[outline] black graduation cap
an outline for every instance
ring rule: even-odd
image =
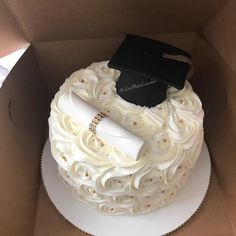
[[[184,86],[187,74],[190,68],[191,57],[187,52],[165,43],[155,40],[139,36],[132,35],[128,34],[109,62],[107,66],[121,71],[121,74],[116,84],[117,93],[124,99],[137,105],[151,107],[155,106],[165,100],[166,96],[166,91],[169,85],[181,90]]]

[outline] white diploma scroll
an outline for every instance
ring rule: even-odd
[[[144,141],[139,137],[129,131],[108,117],[106,116],[96,125],[96,133],[99,137],[103,139],[110,145],[115,147],[119,149],[128,155],[131,159],[137,160],[142,147],[143,147]],[[89,126],[92,121],[96,115],[100,112],[73,92],[68,91],[61,96],[59,100],[58,105],[62,112],[63,112],[69,116],[78,123],[84,125],[89,131]]]

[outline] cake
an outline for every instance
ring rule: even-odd
[[[52,154],[58,165],[58,171],[60,179],[71,188],[74,196],[78,201],[88,204],[104,214],[109,215],[138,215],[150,212],[170,204],[187,181],[191,170],[199,157],[203,141],[203,118],[204,114],[200,100],[187,80],[183,89],[179,90],[169,86],[167,90],[165,101],[153,107],[144,107],[127,102],[117,94],[115,86],[121,71],[107,67],[108,62],[104,61],[91,64],[86,68],[74,72],[62,85],[51,103],[51,111],[49,121],[49,134]],[[131,157],[121,149],[111,146],[103,139],[83,125],[77,122],[75,118],[70,116],[64,112],[60,105],[65,93],[73,93],[123,127],[144,140],[145,151],[140,153],[137,159]],[[83,110],[80,115],[83,116]]]

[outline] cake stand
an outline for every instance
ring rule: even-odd
[[[180,227],[189,219],[193,216],[200,206],[207,192],[210,178],[211,164],[209,155],[206,144],[204,143],[200,156],[196,164],[189,177],[189,181],[176,197],[172,204],[149,214],[134,217],[132,216],[105,216],[96,212],[96,210],[75,200],[69,187],[64,184],[58,177],[57,163],[53,158],[50,149],[50,143],[48,139],[45,145],[42,156],[41,167],[43,181],[47,192],[50,199],[62,216],[76,227],[89,234],[100,236],[127,236],[141,236],[146,235],[153,236],[164,235],[173,231]]]

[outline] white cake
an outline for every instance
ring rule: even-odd
[[[51,151],[58,164],[59,175],[64,182],[72,188],[73,194],[77,199],[94,207],[101,213],[112,215],[118,215],[122,214],[135,215],[147,213],[171,203],[179,191],[187,181],[190,171],[194,166],[199,156],[203,141],[203,118],[204,114],[200,99],[193,91],[190,83],[186,81],[184,89],[178,90],[172,87],[167,90],[167,98],[163,103],[151,108],[137,106],[122,99],[116,92],[115,84],[121,72],[107,67],[107,62],[99,62],[73,73],[65,82],[55,96],[51,104],[51,112],[49,120]],[[59,108],[64,93],[74,93],[99,111],[104,113],[123,127],[144,140],[145,152],[141,152],[137,159],[131,157],[121,149],[109,145],[106,141],[90,131],[83,125],[77,122],[75,118],[67,115]],[[83,116],[83,110],[80,115]]]

